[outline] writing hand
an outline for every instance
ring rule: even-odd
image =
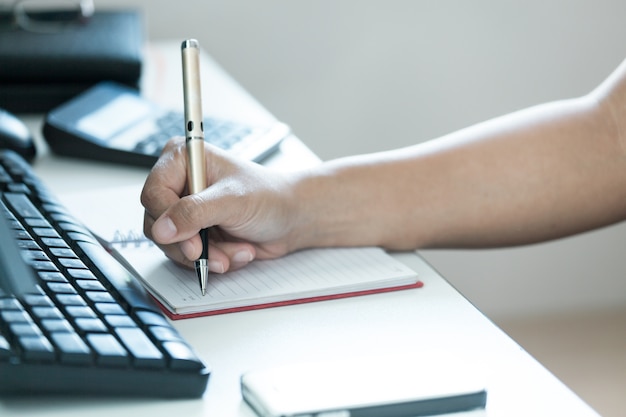
[[[207,181],[208,187],[200,193],[187,195],[185,143],[183,138],[174,138],[166,146],[162,155],[148,176],[141,194],[141,202],[145,208],[144,229],[145,235],[160,246],[167,256],[177,262],[191,267],[195,259],[200,255],[201,247],[198,231],[203,228],[213,227],[209,247],[210,271],[219,273],[242,267],[255,258],[265,259],[279,257],[294,249],[290,245],[290,233],[296,220],[291,217],[298,211],[289,209],[295,203],[291,197],[289,176],[248,161],[237,160],[218,149],[206,144]]]

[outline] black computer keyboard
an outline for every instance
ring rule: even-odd
[[[0,395],[31,394],[78,394],[165,397],[197,397],[202,395],[208,382],[209,370],[192,348],[170,324],[136,279],[109,254],[86,228],[74,219],[46,188],[27,163],[14,152],[0,150],[0,215],[8,219],[9,232],[0,235],[0,251],[16,244],[21,255],[14,262],[25,262],[35,279],[31,290],[21,295],[13,294],[0,284]],[[8,280],[5,271],[12,268],[0,268],[0,280]]]

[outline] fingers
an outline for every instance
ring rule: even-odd
[[[179,200],[181,195],[185,195],[186,183],[186,158],[184,144],[184,138],[181,137],[173,139],[167,143],[161,156],[155,164],[147,178],[141,193],[141,202],[146,211],[146,216],[149,216],[153,221],[159,218],[168,208]],[[150,229],[144,230],[148,236],[152,238]],[[152,221],[149,225],[144,222],[144,226],[152,226]],[[166,229],[162,230],[167,234]]]
[[[214,242],[216,243],[209,246],[209,266],[212,271],[218,273],[236,270],[243,267],[255,259],[256,253],[254,246],[246,242]]]
[[[243,185],[248,181],[248,177],[233,175],[233,171],[237,173],[240,166],[227,158],[218,150],[208,147],[207,158],[208,188],[198,194],[186,195],[186,158],[184,142],[181,137],[169,143],[161,157],[150,173],[142,190],[141,201],[146,209],[144,228],[146,235],[159,244],[169,244],[190,239],[201,229],[220,224],[227,218],[231,223],[238,223],[245,217],[240,215],[244,204],[235,203],[237,199],[246,193]]]
[[[209,268],[212,272],[221,273],[241,268],[256,258],[256,250],[255,246],[247,242],[230,241],[219,239],[219,233],[212,233],[212,237],[209,246]],[[193,236],[185,241],[165,245],[161,244],[159,245],[166,255],[178,263],[189,267],[193,266],[193,260],[198,259],[202,251],[202,243],[197,233]]]
[[[209,270],[213,273],[224,273],[242,268],[255,259],[256,255],[255,247],[249,243],[243,242],[211,242],[209,246]],[[195,268],[193,259],[197,259],[201,250],[201,242],[198,236],[183,242],[167,245],[158,245],[168,257],[178,264],[191,269]]]
[[[187,185],[187,162],[184,138],[178,137],[171,140],[167,143],[161,156],[146,179],[141,195],[141,203],[145,207],[144,224],[144,234],[155,242],[162,245],[166,245],[190,239],[202,228],[202,217],[198,209],[198,203],[195,196],[185,196]],[[195,245],[188,246],[187,252],[195,253],[194,249]],[[170,212],[173,212],[176,219],[172,219]]]
[[[144,229],[147,236],[156,242],[162,244],[168,244],[189,239],[201,229],[210,226],[205,223],[208,216],[203,211],[202,197],[198,194],[187,195],[187,159],[184,138],[180,137],[170,140],[164,149],[163,153],[151,171],[145,182],[141,195],[141,202],[146,212],[145,216]]]

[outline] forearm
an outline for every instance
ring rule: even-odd
[[[436,140],[401,150],[337,160],[322,165],[301,179],[296,188],[306,218],[299,227],[300,246],[378,245],[393,249],[407,249],[429,247],[483,247],[524,244],[568,235],[622,220],[626,214],[626,160],[618,132],[619,127],[604,106],[590,97],[541,106],[496,119]]]

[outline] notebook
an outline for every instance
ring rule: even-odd
[[[206,296],[201,295],[195,271],[180,267],[165,257],[156,246],[136,246],[131,244],[124,247],[116,246],[117,255],[135,270],[146,288],[164,308],[164,312],[172,319],[176,319],[256,309],[369,294],[379,292],[419,287],[421,283],[416,273],[390,256],[380,248],[337,248],[311,249],[293,253],[278,259],[268,260],[256,260],[242,269],[224,274],[210,274]]]
[[[180,319],[338,298],[411,288],[418,288],[423,285],[416,272],[394,258],[379,247],[307,249],[274,260],[256,260],[244,268],[223,274],[211,274],[206,296],[201,295],[198,281],[194,270],[183,268],[167,258],[161,250],[144,236],[141,229],[143,222],[143,209],[139,203],[140,188],[130,186],[100,190],[92,195],[66,195],[63,200],[121,262],[134,271],[145,287],[171,319]]]

